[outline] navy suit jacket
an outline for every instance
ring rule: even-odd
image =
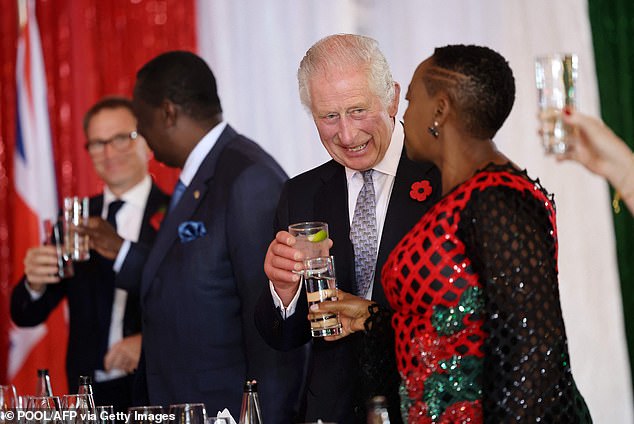
[[[363,335],[359,333],[334,342],[328,342],[310,337],[306,296],[302,289],[295,314],[283,321],[279,311],[275,308],[270,291],[264,292],[256,309],[256,326],[267,342],[277,349],[286,350],[293,349],[307,342],[312,345],[311,356],[306,374],[305,420],[310,421],[323,420],[344,423],[365,422],[365,403],[370,395],[380,393],[388,396],[392,422],[400,422],[397,387],[399,380],[396,367],[388,372],[383,387],[370,387],[362,376],[359,358]],[[328,223],[333,246],[330,252],[335,258],[336,273],[338,288],[353,294],[355,285],[354,250],[349,237],[350,231],[347,182],[344,167],[332,160],[290,180],[285,184],[277,210],[275,226],[277,230],[287,229],[289,224],[305,221],[322,221]],[[392,249],[440,196],[441,184],[439,171],[431,163],[416,163],[409,160],[403,152],[399,163],[387,211],[378,253],[372,299],[382,305],[388,306],[380,279],[381,269]],[[420,202],[411,198],[410,193],[412,183],[427,179],[432,187],[432,194],[424,201]]]
[[[103,347],[108,338],[113,304],[115,275],[112,269],[113,262],[104,258],[92,250],[88,262],[74,262],[75,277],[62,280],[59,284],[48,285],[43,295],[38,300],[33,301],[24,284],[25,277],[14,287],[11,300],[11,317],[18,326],[34,326],[43,322],[62,299],[67,298],[69,310],[69,332],[66,365],[69,393],[75,393],[80,375],[94,375],[94,370],[103,369]],[[156,231],[150,224],[151,217],[162,207],[166,207],[170,198],[153,184],[149,194],[145,209],[139,237],[140,242],[151,244],[156,236]],[[130,294],[127,299],[124,321],[124,337],[141,332],[141,315],[138,297]],[[100,216],[103,208],[103,194],[90,198],[89,206],[90,216]]]
[[[239,416],[243,386],[247,378],[258,378],[263,414],[268,422],[286,422],[290,403],[283,397],[297,395],[297,378],[295,383],[285,378],[284,367],[292,367],[291,354],[281,354],[268,346],[255,329],[253,311],[262,289],[264,257],[271,239],[274,212],[286,175],[276,162],[256,144],[227,126],[201,165],[174,210],[168,213],[162,224],[155,243],[150,251],[133,244],[118,276],[117,285],[131,288],[128,283],[138,281],[138,273],[142,272],[140,292],[143,315],[143,343],[148,393],[151,404],[166,405],[187,402],[204,402],[210,415],[227,407],[235,418]],[[207,233],[189,241],[179,239],[179,224],[190,221],[204,224]]]

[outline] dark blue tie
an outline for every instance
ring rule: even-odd
[[[171,197],[168,212],[170,212],[175,208],[183,194],[186,188],[186,186],[182,183],[183,182],[179,179],[175,187]]]
[[[115,230],[117,230],[116,215],[123,205],[124,201],[123,201],[119,199],[112,201],[108,206],[107,216],[106,220],[113,226]]]

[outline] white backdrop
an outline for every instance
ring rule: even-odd
[[[432,53],[434,47],[454,43],[487,45],[502,53],[509,61],[516,77],[517,97],[513,112],[495,140],[499,147],[556,196],[560,242],[560,285],[574,375],[596,423],[634,423],[631,385],[626,351],[608,190],[604,181],[575,164],[560,164],[542,153],[536,131],[536,91],[534,87],[533,56],[550,52],[576,52],[580,61],[579,108],[587,113],[598,115],[598,98],[587,7],[584,0],[543,0],[521,1],[495,0],[403,0],[396,2],[373,0],[331,0],[309,1],[287,0],[198,0],[198,24],[200,52],[212,68],[217,78],[226,119],[239,131],[257,141],[278,160],[291,177],[329,159],[319,140],[310,116],[302,107],[297,94],[296,71],[304,52],[321,37],[334,33],[350,32],[368,35],[377,39],[392,68],[395,79],[401,83],[403,97],[416,65]],[[407,104],[403,98],[398,112],[401,116]]]

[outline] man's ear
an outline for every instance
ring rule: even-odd
[[[390,105],[389,104],[387,110],[390,117],[393,118],[395,117],[398,111],[398,107],[400,98],[400,85],[396,82],[394,82],[394,97]]]
[[[176,104],[175,104],[169,100],[165,99],[161,105],[161,116],[166,127],[169,128],[176,125],[177,117],[178,119],[179,110]]]

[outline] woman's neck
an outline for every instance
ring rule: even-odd
[[[492,163],[501,164],[509,162],[508,158],[498,151],[492,140],[488,140],[470,138],[458,143],[452,144],[448,143],[443,155],[441,162],[438,166],[441,172],[443,196],[457,186],[473,176],[477,170],[484,168],[487,164]]]

